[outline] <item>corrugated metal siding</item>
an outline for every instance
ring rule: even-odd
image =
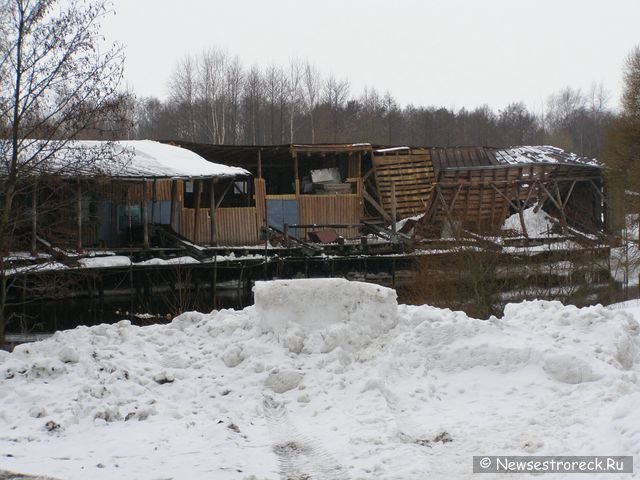
[[[253,245],[258,243],[258,231],[256,221],[256,207],[236,207],[234,208],[219,208],[216,213],[217,245],[224,246]],[[180,234],[186,237],[191,241],[200,245],[209,245],[211,240],[209,208],[203,208],[199,210],[198,221],[198,230],[197,239],[194,233],[194,225],[195,209],[182,209],[180,217]]]
[[[360,199],[358,195],[351,194],[349,195],[303,195],[299,196],[299,206],[300,224],[356,224],[360,222],[362,207]],[[358,229],[337,229],[337,233],[347,238],[357,238],[359,235]]]
[[[255,207],[238,207],[236,208],[222,208],[217,210],[216,224],[218,236],[218,245],[253,245],[258,243],[258,230],[256,220],[257,211]]]

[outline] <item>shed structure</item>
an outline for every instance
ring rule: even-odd
[[[373,181],[373,177],[364,173],[365,168],[370,170],[372,146],[368,143],[352,144],[334,144],[255,146],[212,145],[186,142],[172,142],[213,161],[244,168],[253,175],[253,183],[247,187],[251,197],[251,205],[256,208],[256,215],[253,221],[259,229],[266,226],[279,231],[287,230],[287,234],[300,239],[305,239],[324,228],[330,228],[338,235],[348,238],[360,237],[359,224],[364,220],[378,220],[384,211],[368,213],[365,205],[367,197],[378,203],[367,191],[367,178]],[[236,218],[237,222],[248,222],[250,218]]]
[[[69,142],[27,140],[21,151],[25,160],[21,165],[20,181],[24,183],[16,200],[14,218],[30,217],[16,222],[18,233],[15,237],[16,248],[24,248],[26,239],[34,252],[40,244],[49,247],[74,248],[80,252],[85,247],[149,246],[153,227],[165,228],[189,239],[198,239],[204,244],[232,241],[251,241],[258,236],[255,228],[249,232],[225,229],[225,221],[234,214],[234,207],[227,208],[225,202],[228,192],[239,182],[246,182],[250,173],[240,168],[212,163],[186,149],[153,141],[75,141]],[[227,235],[241,236],[230,240]]]

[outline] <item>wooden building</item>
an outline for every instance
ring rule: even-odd
[[[14,203],[15,233],[11,248],[37,250],[43,248],[75,249],[80,251],[88,247],[115,248],[125,246],[150,247],[155,226],[210,245],[232,241],[251,242],[257,238],[257,229],[227,228],[228,218],[234,218],[238,203],[246,203],[246,194],[236,192],[238,185],[246,185],[249,174],[244,169],[210,163],[189,150],[153,141],[123,141],[113,142],[77,141],[62,145],[55,142],[41,143],[33,141],[30,148],[38,151],[41,160],[25,151],[36,167],[20,178],[19,194]]]
[[[281,231],[285,225],[354,226],[350,228],[336,228],[337,233],[349,239],[361,235],[355,225],[365,222],[377,222],[391,226],[401,219],[421,215],[419,234],[428,237],[440,237],[447,224],[455,234],[466,231],[484,234],[498,232],[507,217],[530,207],[542,208],[558,219],[560,228],[573,227],[585,233],[602,234],[606,228],[606,200],[602,170],[595,161],[549,146],[500,148],[480,147],[441,148],[415,147],[376,147],[369,144],[339,144],[256,146],[210,145],[178,142],[183,146],[212,161],[242,167],[254,175],[250,202],[256,209],[255,223],[258,229],[267,224]],[[235,225],[250,221],[249,217],[236,212]],[[289,234],[307,239],[307,229],[293,230]]]
[[[246,187],[251,199],[250,205],[257,211],[253,222],[260,229],[265,226],[281,231],[286,229],[289,236],[307,240],[312,233],[330,225],[332,232],[345,238],[359,238],[360,232],[358,226],[363,220],[380,220],[381,213],[367,205],[368,191],[367,180],[370,175],[372,146],[368,144],[332,144],[261,146],[235,146],[199,144],[184,142],[175,142],[176,144],[189,149],[211,161],[240,167],[252,173],[253,181]],[[234,226],[251,222],[246,212],[236,212]]]

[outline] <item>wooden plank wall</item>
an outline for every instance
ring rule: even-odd
[[[503,169],[487,169],[450,171],[445,173],[438,183],[438,187],[449,208],[453,205],[451,212],[452,217],[466,228],[471,228],[477,231],[485,232],[501,227],[509,212],[509,203],[492,185],[502,192],[507,198],[514,199],[518,196],[513,182],[522,178],[520,169],[510,168]],[[440,204],[431,221],[435,224],[443,223],[447,218],[443,207]],[[526,192],[521,192],[519,196],[524,196]]]
[[[429,150],[419,149],[407,153],[388,155],[373,155],[373,161],[378,191],[382,207],[387,213],[391,214],[392,208],[392,183],[395,187],[398,219],[409,217],[424,212],[429,201],[435,178]]]

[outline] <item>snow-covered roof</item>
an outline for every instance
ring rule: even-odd
[[[393,147],[380,149],[376,149],[374,153],[385,153],[399,151],[406,150],[410,150],[410,147],[403,146],[401,147]]]
[[[557,164],[574,164],[599,167],[597,160],[581,156],[554,146],[519,146],[502,149],[493,150],[497,161],[502,164],[529,164],[534,163]]]
[[[108,176],[122,178],[188,178],[229,177],[250,175],[247,171],[241,168],[228,166],[210,162],[192,151],[172,145],[148,140],[120,141],[80,141],[64,142],[54,141],[44,142],[37,140],[24,140],[20,153],[22,173],[35,174],[54,174],[70,176]],[[9,147],[8,142],[0,142],[0,158],[6,170]]]
[[[560,165],[595,168],[599,168],[600,164],[595,159],[584,157],[557,147],[543,145],[541,146],[513,146],[504,148],[486,147],[434,147],[430,148],[433,166],[435,170],[488,168],[529,165]]]

